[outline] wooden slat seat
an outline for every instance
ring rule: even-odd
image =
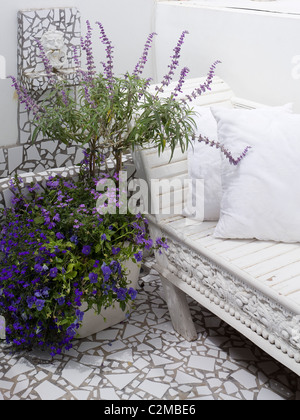
[[[188,340],[197,340],[197,335],[186,300],[187,294],[247,337],[276,359],[300,376],[300,244],[277,243],[270,241],[217,239],[213,235],[217,222],[197,222],[185,217],[179,212],[172,215],[164,214],[162,205],[158,214],[148,216],[152,237],[163,236],[168,239],[169,249],[161,254],[157,253],[155,266],[161,277],[174,329]],[[152,179],[188,179],[187,153],[182,154],[180,150],[176,150],[173,161],[169,162],[170,152],[166,151],[160,158],[155,150],[138,150],[134,157],[139,176],[150,184]],[[227,84],[217,77],[211,91],[198,98],[197,104],[206,106],[216,104],[232,107],[253,109],[262,105],[235,97]],[[204,79],[191,79],[186,86],[184,94],[193,90]],[[176,197],[174,209],[182,207],[182,203]],[[152,196],[150,200],[157,201],[158,197]],[[169,92],[175,87],[170,85]]]

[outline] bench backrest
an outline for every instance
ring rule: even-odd
[[[167,149],[158,157],[157,149],[139,149],[134,152],[134,159],[137,170],[137,177],[146,180],[149,186],[148,203],[148,210],[153,209],[158,206],[154,215],[157,221],[161,222],[165,219],[170,219],[170,215],[168,211],[170,207],[169,202],[163,199],[164,189],[154,188],[152,195],[150,185],[154,185],[153,180],[159,180],[161,185],[163,180],[170,181],[174,192],[172,206],[172,215],[182,214],[182,205],[184,194],[187,193],[188,183],[183,187],[184,180],[188,178],[188,172],[187,153],[182,153],[181,148],[178,146],[170,162],[171,151]],[[222,79],[215,77],[210,90],[193,101],[191,106],[204,106],[219,105],[232,108],[232,107],[252,109],[263,105],[252,102],[236,98],[228,85]],[[179,99],[190,93],[197,87],[204,82],[204,78],[189,79],[184,85],[183,92],[178,98]],[[165,91],[163,95],[168,96],[173,90],[177,83],[172,83]],[[181,193],[175,194],[179,188]],[[156,86],[152,86],[153,91]]]

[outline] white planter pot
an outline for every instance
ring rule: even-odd
[[[114,307],[110,307],[106,309],[102,309],[100,314],[96,313],[94,309],[92,309],[86,312],[85,313],[82,325],[78,331],[77,336],[79,338],[85,338],[96,333],[100,332],[117,324],[125,320],[127,311],[123,312],[118,303]],[[137,289],[140,271],[140,265],[136,264],[129,260],[125,265],[129,272],[128,277],[131,283],[128,287],[133,287],[131,288]],[[83,311],[87,310],[87,306],[88,305],[84,304],[81,309]],[[104,317],[106,320],[105,322]]]

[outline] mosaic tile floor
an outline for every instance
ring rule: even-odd
[[[151,267],[153,261],[149,260],[144,268],[141,278],[144,286],[139,295],[135,311],[128,321],[83,340],[76,341],[73,349],[67,354],[57,357],[53,360],[45,354],[28,353],[12,356],[4,343],[0,343],[0,400],[170,400],[300,400],[300,378],[276,362],[250,342],[206,310],[200,311],[199,305],[191,301],[192,312],[199,334],[198,342],[188,343],[173,331],[158,275]]]

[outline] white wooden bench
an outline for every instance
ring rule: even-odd
[[[290,244],[249,240],[224,240],[213,237],[213,232],[217,222],[196,222],[180,215],[160,215],[148,215],[149,225],[153,238],[165,236],[168,241],[169,249],[161,254],[157,254],[155,268],[161,276],[174,329],[188,341],[197,340],[197,335],[187,302],[186,295],[188,295],[241,333],[288,368],[300,376],[300,244]],[[187,154],[182,154],[180,149],[176,150],[173,160],[169,162],[170,152],[164,152],[159,158],[156,149],[135,151],[134,160],[140,177],[147,180],[160,179],[188,178]],[[216,77],[211,91],[198,98],[195,104],[207,105],[220,104],[241,108],[257,108],[259,104],[236,98],[226,83]],[[184,94],[191,92],[203,79],[191,79],[186,83]],[[170,85],[169,92],[175,87]],[[151,197],[152,202],[158,197]]]

